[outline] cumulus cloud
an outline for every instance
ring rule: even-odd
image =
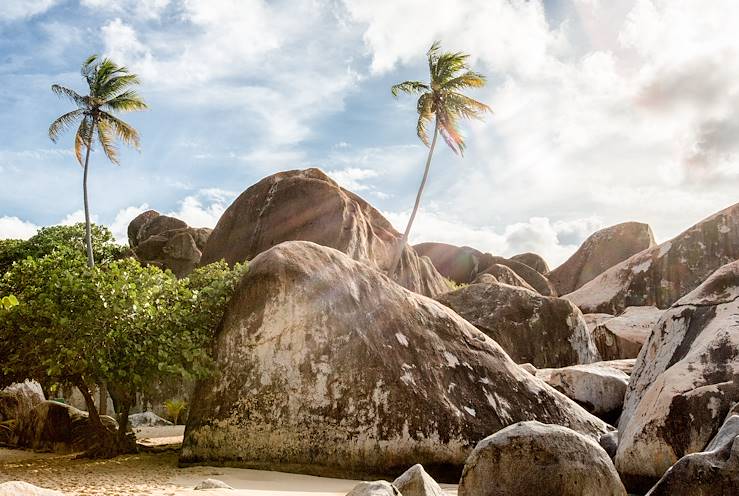
[[[91,9],[99,10],[108,13],[133,15],[139,18],[148,19],[158,19],[165,10],[171,4],[170,0],[80,0],[80,4]]]
[[[180,202],[177,210],[169,212],[165,215],[176,217],[184,221],[189,225],[193,227],[214,227],[227,207],[235,197],[235,193],[215,188],[201,190],[193,195],[187,196]]]
[[[39,228],[40,227],[30,222],[24,221],[14,216],[2,216],[0,219],[0,239],[27,239],[34,235]]]
[[[59,3],[59,0],[4,0],[0,5],[0,21],[15,21],[29,18],[41,14],[45,12],[55,5]]]

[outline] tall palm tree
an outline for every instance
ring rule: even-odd
[[[460,93],[462,89],[485,86],[486,78],[481,74],[471,71],[467,62],[469,55],[459,52],[441,52],[440,42],[435,41],[427,52],[430,76],[430,82],[408,81],[394,85],[391,89],[393,96],[397,97],[400,92],[411,94],[420,94],[417,104],[418,119],[417,126],[417,135],[429,149],[425,165],[425,169],[412,212],[402,237],[395,250],[388,273],[392,276],[395,272],[417,213],[422,195],[426,184],[438,134],[442,135],[448,145],[456,154],[463,155],[465,145],[464,140],[458,129],[458,121],[463,118],[482,118],[484,113],[492,110],[487,105]],[[426,127],[433,119],[434,123],[433,135],[430,143]]]
[[[115,143],[116,137],[126,144],[138,149],[140,144],[139,134],[133,127],[113,115],[118,112],[145,110],[147,106],[143,100],[131,87],[139,84],[139,78],[125,67],[117,65],[108,58],[99,59],[97,55],[92,55],[86,59],[81,69],[81,73],[89,88],[89,94],[83,97],[71,89],[55,84],[51,88],[54,93],[71,100],[78,108],[62,115],[50,125],[48,133],[51,140],[56,143],[60,134],[79,123],[75,137],[75,152],[78,161],[83,168],[83,193],[86,230],[86,244],[88,263],[90,267],[95,266],[92,247],[90,213],[87,184],[90,154],[96,137],[104,153],[112,163],[118,164],[118,151]],[[81,156],[84,148],[84,162]]]

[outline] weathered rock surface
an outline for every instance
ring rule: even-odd
[[[89,427],[88,413],[67,405],[51,401],[44,401],[35,406],[27,415],[19,419],[11,438],[12,445],[44,451],[49,450],[63,453],[84,451],[94,445],[97,440],[97,434]],[[119,426],[113,418],[106,416],[101,416],[104,425],[113,431]]]
[[[413,246],[414,250],[421,256],[426,256],[430,258],[437,271],[443,276],[460,284],[466,284],[472,282],[477,275],[489,265],[489,256],[473,248],[466,246],[459,247],[451,244],[435,242],[425,242]]]
[[[579,310],[567,300],[544,296],[526,289],[503,284],[472,284],[440,296],[436,299],[452,309],[498,343],[516,363],[530,363],[536,367],[560,367],[597,361],[599,356]]]
[[[536,291],[545,296],[557,296],[558,293],[552,283],[542,274],[537,271],[533,268],[525,264],[515,260],[490,255],[488,268],[496,264],[505,266],[511,269]],[[486,269],[481,273],[488,273]]]
[[[36,486],[23,481],[7,481],[9,482],[0,483],[0,496],[65,496],[62,492],[50,489],[48,489]]]
[[[34,381],[24,381],[26,382],[13,384],[0,391],[0,422],[20,418],[28,413],[38,404],[45,400],[44,394],[40,384]]]
[[[739,203],[722,211],[700,222],[669,241],[639,253],[616,265],[573,292],[566,296],[585,313],[607,312],[617,314],[629,306],[647,306],[652,305],[665,309],[697,287],[712,273],[724,265],[739,259]]]
[[[403,496],[394,485],[386,481],[374,481],[372,482],[361,482],[350,491],[346,496]]]
[[[606,452],[611,459],[615,456],[617,450],[618,442],[618,431],[612,431],[603,435],[599,440],[600,445]]]
[[[603,360],[612,360],[636,358],[642,346],[649,336],[652,330],[665,311],[652,306],[643,307],[629,307],[616,317],[603,321],[595,327],[592,333],[595,344]]]
[[[142,263],[154,265],[170,270],[178,277],[183,277],[187,275],[199,264],[201,257],[201,252],[212,230],[208,228],[191,228],[182,220],[160,214],[153,210],[149,210],[134,218],[129,225],[128,232],[130,245],[135,255]]]
[[[446,496],[444,492],[438,484],[431,476],[427,474],[422,465],[416,464],[410,468],[393,482],[393,484],[403,496]]]
[[[141,427],[168,426],[174,425],[173,423],[159,416],[152,412],[147,411],[147,412],[136,413],[129,416],[129,424],[132,428]]]
[[[628,486],[646,489],[682,456],[702,450],[715,435],[733,403],[739,400],[739,318],[739,260],[720,268],[700,286],[677,302],[664,314],[640,352],[626,395],[623,412],[619,425],[620,439],[615,463]]]
[[[194,487],[194,490],[224,489],[232,489],[234,488],[220,480],[216,479],[209,478],[204,480]]]
[[[477,276],[473,282],[473,283],[490,284],[495,284],[499,282],[497,278],[491,274],[485,273],[486,274],[481,274]]]
[[[547,276],[561,295],[571,293],[615,265],[644,250],[651,248],[656,245],[651,228],[646,224],[635,222],[626,222],[599,230],[586,239],[577,251],[564,263],[550,272]]]
[[[611,314],[601,313],[584,313],[583,317],[589,330],[591,333],[597,326],[606,321],[614,317],[615,316]]]
[[[340,187],[319,169],[312,168],[278,173],[263,179],[243,192],[223,214],[204,249],[201,263],[205,264],[222,259],[230,264],[250,260],[260,253],[284,241],[299,240],[309,241],[344,252],[352,258],[382,271],[387,270],[398,242],[402,237],[378,211],[360,197]],[[417,293],[432,296],[448,291],[447,284],[428,259],[418,256],[411,246],[405,246],[395,277],[399,284]]]
[[[649,492],[646,496],[730,496],[739,494],[739,433],[737,428],[739,424],[739,415],[734,415],[729,417],[717,435],[703,451],[686,455],[670,468],[658,482]]]
[[[466,462],[458,490],[459,496],[507,496],[530,495],[584,496],[626,496],[626,492],[607,453],[593,440],[565,427],[532,421],[514,424],[480,441]]]
[[[483,281],[485,277],[491,275],[495,277],[496,281],[513,286],[525,288],[535,292],[537,291],[510,268],[506,266],[498,264],[494,264],[486,269],[485,273],[481,274],[474,280],[477,282]]]
[[[184,463],[219,463],[347,477],[397,473],[418,462],[438,478],[454,479],[475,443],[490,433],[519,420],[533,419],[565,425],[597,438],[608,426],[560,393],[516,366],[497,344],[449,309],[430,299],[404,289],[380,273],[338,251],[308,242],[285,242],[257,256],[233,296],[215,338],[213,353],[219,375],[199,382],[194,393],[180,461]]]
[[[550,271],[549,267],[546,261],[540,255],[529,252],[516,255],[510,258],[511,260],[523,263],[527,265],[543,275],[547,275]]]
[[[613,367],[590,364],[588,365],[576,365],[562,368],[536,369],[536,376],[581,405],[590,412],[610,422],[616,421],[622,408],[629,377],[625,372]]]

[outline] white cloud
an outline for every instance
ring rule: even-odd
[[[85,222],[84,210],[80,209],[65,216],[58,224],[59,225],[68,226],[76,224]],[[91,214],[91,223],[98,223],[98,216],[95,214]]]
[[[195,195],[191,195],[184,198],[180,203],[178,210],[166,213],[166,215],[176,217],[186,222],[189,226],[196,227],[215,227],[222,214],[236,195],[235,193],[214,188],[199,190]]]
[[[113,221],[109,226],[110,229],[117,243],[123,245],[128,245],[128,226],[133,219],[141,213],[149,209],[148,205],[145,203],[139,206],[132,206],[119,210],[116,214]]]
[[[14,216],[2,216],[0,219],[0,239],[27,239],[33,236],[40,227],[30,222],[24,221]]]
[[[379,175],[378,171],[373,169],[349,168],[345,169],[327,171],[328,175],[344,188],[354,192],[362,191],[370,189],[370,186],[364,183],[367,179],[377,178]]]
[[[59,2],[59,0],[3,0],[0,4],[0,20],[11,21],[26,19],[44,13]]]
[[[100,10],[104,12],[121,15],[126,14],[149,20],[158,19],[165,10],[171,4],[170,0],[80,0],[80,4],[88,8]]]

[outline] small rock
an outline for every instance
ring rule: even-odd
[[[416,464],[410,468],[392,483],[404,496],[444,496],[444,492],[434,479],[427,474],[422,465]]]
[[[129,416],[129,423],[132,428],[143,427],[166,426],[171,426],[175,424],[161,417],[152,412],[148,411],[145,412],[133,414]]]
[[[392,484],[386,481],[376,481],[372,482],[361,482],[352,489],[346,496],[402,496],[399,490]]]
[[[217,479],[208,478],[204,480],[197,485],[194,489],[196,490],[217,489],[234,489],[231,486]]]

